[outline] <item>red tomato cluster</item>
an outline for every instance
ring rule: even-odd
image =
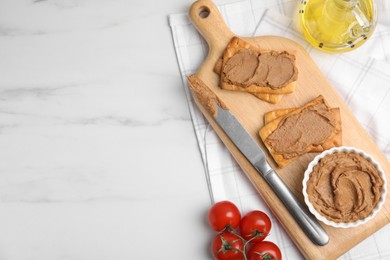
[[[277,245],[269,241],[263,241],[268,235],[272,226],[270,218],[264,212],[256,210],[250,212],[241,218],[241,214],[236,205],[229,201],[222,201],[213,205],[210,210],[208,216],[209,225],[214,230],[220,233],[212,240],[212,250],[214,258],[218,260],[269,260],[273,259],[278,260],[282,260],[281,252]]]

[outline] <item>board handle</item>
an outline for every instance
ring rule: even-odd
[[[234,35],[227,26],[223,19],[223,18],[215,4],[210,0],[198,0],[192,4],[189,11],[189,15],[192,22],[199,32],[205,39],[211,49],[215,47],[218,48],[225,48],[226,46]]]

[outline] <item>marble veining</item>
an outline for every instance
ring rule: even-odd
[[[188,252],[197,259],[209,256],[203,243],[191,247],[186,244],[177,249],[170,248],[171,241],[162,242],[154,246],[157,251],[144,256],[151,233],[160,238],[168,231],[161,230],[161,222],[178,238],[184,235],[181,229],[175,230],[175,226],[184,226],[197,237],[208,236],[207,228],[199,220],[202,208],[210,203],[202,165],[175,56],[166,14],[183,11],[190,4],[181,1],[73,0],[1,0],[0,5],[0,213],[0,259],[157,259],[162,251],[172,259],[179,259]],[[159,214],[168,208],[171,213]]]

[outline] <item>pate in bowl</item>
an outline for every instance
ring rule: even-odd
[[[327,150],[316,156],[310,164],[305,172],[303,182],[303,193],[305,201],[311,212],[321,221],[330,226],[345,228],[354,227],[365,223],[374,217],[383,205],[386,194],[386,180],[384,172],[378,163],[374,158],[363,151],[352,147],[341,146]]]

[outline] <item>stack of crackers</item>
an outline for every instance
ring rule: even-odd
[[[261,128],[259,134],[262,140],[279,167],[282,168],[287,164],[297,159],[305,153],[320,152],[342,144],[342,138],[340,108],[330,108],[323,97],[321,95],[301,107],[297,108],[280,109],[268,112],[264,116],[264,127]],[[302,125],[302,117],[311,114],[312,119],[315,112],[315,118],[317,118],[317,122],[307,125]],[[283,131],[287,134],[281,138],[279,133],[279,138],[275,138],[277,131]],[[320,136],[322,140],[316,140],[315,135]],[[293,122],[301,122],[300,125],[290,123]],[[281,151],[280,146],[285,148]],[[318,133],[327,133],[322,135]]]
[[[217,62],[214,68],[214,72],[220,76],[220,87],[227,90],[244,91],[252,94],[262,100],[274,104],[278,103],[282,99],[283,95],[292,93],[295,89],[298,71],[295,65],[296,58],[294,53],[283,51],[282,52],[265,50],[260,49],[252,45],[237,37],[233,37],[229,44],[227,46],[221,58]],[[242,86],[242,84],[233,83],[228,80],[225,73],[226,65],[233,56],[243,50],[247,50],[258,55],[267,54],[276,57],[282,54],[293,64],[294,76],[292,81],[282,83],[282,85],[276,88],[269,85],[268,82],[250,84],[248,85]],[[261,73],[272,74],[281,73],[279,67],[273,67],[259,61],[258,68],[265,71]]]

